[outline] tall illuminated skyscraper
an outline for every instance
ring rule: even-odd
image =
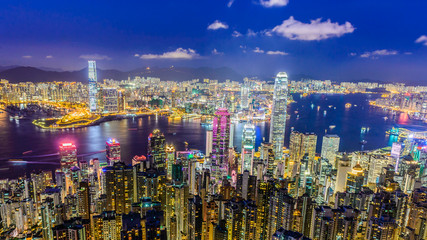
[[[110,165],[113,165],[113,163],[118,162],[121,160],[121,152],[120,143],[114,138],[109,138],[106,142],[106,157],[109,162]]]
[[[276,77],[275,81],[273,99],[273,103],[272,107],[271,116],[270,136],[269,140],[273,145],[273,150],[275,154],[276,159],[282,159],[284,140],[285,135],[286,119],[287,102],[288,88],[288,77],[286,72],[279,72]]]
[[[219,165],[228,164],[228,154],[230,138],[230,113],[224,108],[219,108],[214,117],[213,122],[213,136],[212,157],[212,161]]]
[[[166,150],[165,138],[164,134],[157,129],[156,129],[149,135],[148,140],[148,158],[149,160],[156,168],[165,169],[166,165],[166,153],[165,148]]]
[[[68,172],[70,168],[77,165],[77,150],[75,145],[71,143],[62,143],[59,147],[59,152],[60,158],[61,168],[63,172]]]
[[[213,134],[212,130],[208,130],[207,132],[206,130],[206,151],[205,153],[207,157],[211,156],[212,150],[212,144]]]
[[[336,155],[336,154],[339,150],[340,138],[336,135],[326,135],[323,137],[321,153],[321,157],[328,159],[331,164],[335,167]]]
[[[91,112],[93,112],[97,111],[97,79],[96,66],[96,62],[94,61],[88,61],[88,71],[89,85],[88,83],[89,91],[89,108]]]
[[[242,160],[241,173],[243,173],[247,169],[250,173],[251,176],[253,173],[253,158],[255,150],[255,141],[256,137],[255,132],[255,126],[252,124],[245,124],[243,131],[242,141],[242,145],[241,160]]]
[[[244,81],[245,81],[241,88],[241,109],[243,110],[247,110],[249,107],[249,92],[250,90],[247,82],[247,78],[245,78]]]

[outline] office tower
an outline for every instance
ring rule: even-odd
[[[235,125],[232,123],[230,123],[230,129],[229,133],[230,131],[229,138],[229,148],[234,148],[234,137]]]
[[[295,162],[299,162],[305,154],[308,154],[309,160],[313,161],[315,156],[316,150],[317,140],[317,136],[313,133],[300,133],[295,131],[291,133],[290,140],[289,153],[292,161]]]
[[[166,165],[166,153],[165,149],[166,147],[164,134],[160,132],[161,131],[157,129],[150,133],[150,134],[148,138],[148,158],[150,162],[154,165],[154,167],[161,169],[165,169]]]
[[[124,112],[126,108],[126,100],[125,91],[123,90],[119,90],[118,93],[118,111],[120,112]]]
[[[97,85],[97,81],[96,62],[94,61],[88,61],[88,70],[89,86],[88,84],[89,92],[89,106],[90,112],[94,112],[97,111],[97,90],[98,92]]]
[[[248,110],[249,106],[249,95],[250,89],[247,82],[247,78],[244,79],[245,82],[242,84],[241,89],[241,109],[244,110]]]
[[[212,153],[212,161],[218,165],[223,166],[228,166],[228,157],[230,137],[230,115],[227,110],[228,109],[223,108],[219,108],[215,114],[213,121],[213,130]]]
[[[205,153],[207,157],[210,157],[212,152],[213,140],[213,134],[212,130],[207,130],[206,133],[206,151]]]
[[[106,157],[109,162],[110,165],[112,165],[116,162],[120,162],[121,158],[121,150],[120,143],[114,138],[109,138],[106,142]]]
[[[329,163],[331,163],[334,168],[336,167],[335,163],[336,153],[339,151],[340,139],[337,135],[327,135],[323,136],[321,153],[321,157],[328,159]]]
[[[347,173],[351,171],[351,160],[346,154],[342,156],[339,156],[337,159],[337,175],[336,180],[335,189],[334,193],[339,192],[344,192],[346,187]]]
[[[133,184],[134,184],[132,167],[126,165],[122,162],[118,162],[110,166],[104,168],[103,171],[105,181],[107,202],[107,211],[114,211],[118,214],[126,214],[130,212],[133,197],[133,193],[134,189]]]
[[[90,219],[90,209],[91,205],[90,198],[90,191],[88,182],[80,182],[79,187],[77,192],[78,194],[78,204],[79,216],[83,218],[84,219]]]
[[[270,143],[274,144],[273,145],[273,149],[276,159],[282,159],[283,150],[285,133],[286,125],[287,97],[288,93],[288,75],[284,72],[279,72],[276,77],[274,86],[273,101],[271,115],[270,135],[269,137]]]
[[[351,171],[347,173],[346,190],[347,193],[359,193],[362,189],[363,184],[364,186],[365,176],[364,171],[360,165],[358,164],[356,164]]]
[[[252,176],[253,172],[253,160],[255,149],[255,140],[256,136],[255,127],[253,124],[245,124],[243,131],[242,141],[241,162],[242,162],[241,169],[241,173],[242,173],[246,170],[248,170]]]
[[[59,147],[59,154],[60,158],[61,168],[63,172],[67,172],[71,169],[70,168],[77,165],[77,150],[75,145],[71,143],[62,143]]]
[[[172,178],[173,163],[174,165],[175,163],[175,147],[172,145],[166,145],[166,158],[167,178],[171,180]]]
[[[115,113],[119,112],[119,103],[118,92],[117,88],[103,88],[102,91],[102,102],[103,112],[108,113]]]

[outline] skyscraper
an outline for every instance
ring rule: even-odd
[[[273,145],[273,150],[275,154],[276,159],[282,159],[284,140],[285,135],[286,119],[287,102],[288,88],[288,81],[286,72],[279,72],[276,77],[275,81],[273,98],[273,102],[271,114],[270,141]]]
[[[247,78],[244,79],[245,83],[242,85],[241,90],[241,109],[243,110],[247,110],[249,107],[249,92],[250,90],[247,82]]]
[[[63,172],[68,172],[68,171],[72,166],[76,166],[77,164],[77,150],[75,145],[71,143],[62,143],[59,147],[59,152],[60,158],[61,168]]]
[[[336,152],[340,151],[339,150],[340,139],[339,136],[335,135],[325,135],[323,138],[322,142],[321,157],[328,159],[331,164],[335,167],[336,156]]]
[[[102,98],[103,112],[114,113],[118,112],[119,110],[119,103],[118,92],[117,88],[103,88],[102,91]]]
[[[96,62],[94,61],[88,61],[88,70],[89,86],[88,84],[89,92],[89,108],[91,112],[93,112],[97,111],[97,79],[96,66]]]
[[[166,151],[165,138],[164,134],[157,129],[156,129],[149,135],[148,140],[148,158],[151,163],[157,168],[165,169],[166,161]]]
[[[212,130],[207,130],[206,133],[206,151],[205,153],[208,158],[211,155],[212,151],[212,146],[213,134]]]
[[[230,138],[230,115],[227,110],[228,109],[223,108],[219,108],[214,117],[213,122],[213,136],[212,157],[212,161],[219,165],[228,164],[228,153]]]
[[[255,131],[255,126],[252,124],[245,124],[243,131],[242,142],[241,163],[242,161],[241,172],[242,174],[245,170],[249,171],[252,176],[253,172],[253,159],[255,148],[255,138],[256,140]]]
[[[113,163],[118,162],[121,160],[121,152],[120,143],[114,138],[109,138],[106,142],[106,157],[110,164],[111,165],[113,165]]]

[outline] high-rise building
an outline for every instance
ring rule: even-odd
[[[109,138],[106,142],[106,157],[109,162],[110,165],[113,165],[113,163],[118,162],[120,162],[121,158],[121,150],[120,143],[114,138]]]
[[[293,131],[295,132],[291,132],[289,150],[290,158],[290,162],[295,166],[293,175],[294,173],[301,171],[297,168],[301,165],[297,163],[299,163],[303,157],[307,154],[307,161],[308,161],[306,170],[310,173],[312,169],[316,151],[317,137],[314,133],[307,133],[305,134]]]
[[[166,150],[165,152],[166,147],[165,138],[164,134],[157,129],[156,129],[149,135],[148,140],[148,158],[149,160],[156,168],[165,169],[166,165]]]
[[[166,148],[166,159],[167,177],[170,181],[172,178],[172,174],[173,164],[175,164],[175,158],[176,160],[175,153],[176,155],[175,147],[172,145],[167,145]]]
[[[228,109],[223,108],[219,108],[215,114],[213,121],[213,130],[212,153],[212,161],[219,165],[228,165],[228,156],[230,137],[230,115],[227,110]]]
[[[79,183],[78,194],[78,204],[79,216],[84,219],[90,219],[90,209],[91,205],[90,200],[90,191],[88,182],[84,181],[86,182],[81,182]]]
[[[249,94],[250,90],[247,81],[246,77],[244,83],[241,87],[241,109],[243,110],[247,110],[249,107]]]
[[[241,163],[242,161],[241,169],[241,173],[242,173],[246,170],[248,170],[252,176],[253,172],[253,160],[255,149],[255,141],[256,137],[255,126],[252,124],[245,124],[243,131],[242,142]]]
[[[62,143],[59,147],[59,152],[60,158],[61,168],[63,172],[68,172],[70,168],[77,165],[77,151],[76,146],[72,143]]]
[[[351,171],[347,173],[346,190],[347,193],[356,193],[356,194],[362,191],[362,187],[364,184],[365,177],[364,172],[362,168],[359,164],[356,164]]]
[[[133,197],[134,187],[133,169],[129,166],[127,166],[122,162],[118,162],[111,166],[103,168],[104,179],[105,183],[107,202],[107,211],[114,211],[118,214],[126,214],[130,212]]]
[[[102,102],[103,112],[110,113],[117,113],[119,110],[119,97],[117,88],[103,88],[102,91]]]
[[[213,134],[212,130],[207,130],[206,133],[206,153],[205,153],[207,157],[211,156],[212,151],[213,139]]]
[[[96,66],[96,62],[94,61],[88,61],[88,71],[89,85],[88,84],[89,91],[89,108],[91,112],[93,112],[97,111],[97,79]]]
[[[322,157],[329,160],[329,163],[331,163],[333,167],[337,167],[335,165],[336,152],[338,152],[339,151],[340,139],[337,135],[325,135],[323,138],[322,142],[321,157]]]
[[[287,100],[288,90],[288,77],[286,72],[281,72],[277,74],[275,81],[273,97],[273,102],[271,114],[270,139],[269,139],[273,146],[273,150],[275,154],[275,159],[280,159],[282,158],[284,142],[286,123]]]

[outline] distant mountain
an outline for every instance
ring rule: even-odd
[[[136,76],[147,77],[158,77],[162,80],[184,81],[188,80],[209,78],[210,79],[216,79],[220,81],[224,81],[228,79],[236,81],[242,81],[243,77],[232,69],[227,67],[215,68],[204,67],[196,68],[174,67],[169,68],[141,68],[126,72],[115,70],[105,70],[99,69],[97,70],[98,80],[109,79],[121,80]],[[14,66],[13,67],[2,69],[0,66],[0,79],[6,79],[12,82],[40,82],[63,81],[87,82],[87,68],[77,71],[55,71],[31,67]]]

